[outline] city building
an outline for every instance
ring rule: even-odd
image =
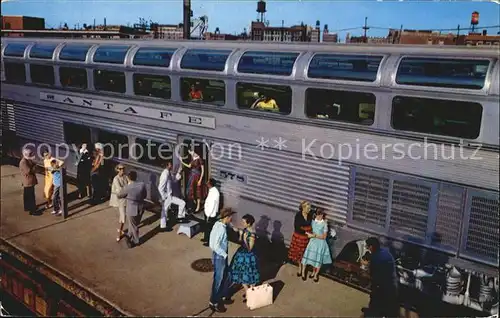
[[[23,16],[1,16],[2,24],[2,31],[5,30],[45,30],[45,22],[44,18]],[[24,36],[23,33],[11,33],[5,36],[15,36],[20,37]]]
[[[338,41],[338,34],[336,33],[329,33],[328,27],[329,26],[325,24],[323,32],[322,41],[322,42],[329,43],[337,43]]]
[[[171,40],[178,40],[183,39],[183,24],[159,24],[158,27],[158,36],[160,39]]]
[[[310,39],[307,26],[303,24],[289,27],[273,27],[267,26],[262,22],[256,21],[252,21],[251,26],[251,40],[256,41],[284,42],[306,42],[310,41]]]

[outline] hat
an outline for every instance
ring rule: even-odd
[[[230,208],[223,208],[220,213],[220,219],[223,219],[236,213],[237,212],[232,211],[232,209]]]

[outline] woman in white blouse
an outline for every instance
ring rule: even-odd
[[[125,167],[120,164],[116,168],[117,174],[114,178],[112,183],[110,201],[110,206],[118,208],[119,216],[119,228],[117,229],[118,233],[116,240],[118,242],[120,241],[124,234],[123,230],[125,221],[125,209],[126,199],[118,199],[117,195],[128,183],[128,179],[125,173]]]

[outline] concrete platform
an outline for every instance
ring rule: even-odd
[[[106,203],[95,206],[76,200],[69,203],[70,215],[67,220],[51,215],[49,210],[40,216],[31,216],[22,211],[22,191],[18,168],[14,166],[1,166],[1,238],[51,266],[107,300],[123,312],[143,316],[178,316],[195,315],[207,307],[212,279],[212,273],[202,273],[191,269],[191,263],[202,258],[210,258],[210,250],[201,244],[199,234],[191,239],[183,235],[177,235],[177,225],[172,232],[158,234],[159,222],[157,214],[146,211],[140,231],[142,244],[134,249],[127,249],[126,244],[115,242],[118,216],[116,211]],[[253,311],[248,310],[241,300],[241,291],[234,296],[235,303],[227,306],[228,310],[225,314],[215,313],[214,316],[307,316],[360,317],[360,309],[368,303],[368,295],[362,292],[324,278],[317,283],[310,281],[304,282],[295,276],[296,266],[283,265],[272,280],[279,288],[274,305]],[[36,188],[37,203],[43,204],[43,176],[39,174],[39,184]],[[230,244],[230,258],[238,246]],[[210,312],[203,312],[199,316],[207,316]],[[76,190],[71,186],[67,192]]]

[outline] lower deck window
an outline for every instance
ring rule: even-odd
[[[217,105],[222,107],[225,103],[225,85],[224,81],[216,80],[201,79],[191,78],[181,78],[181,93],[183,101],[197,102]]]
[[[148,139],[136,139],[134,146],[135,148],[135,156],[138,162],[145,164],[154,166],[159,167],[165,167],[166,162],[173,160],[174,145],[164,142],[160,142]]]
[[[19,84],[23,84],[26,82],[25,65],[24,63],[6,62],[4,62],[4,70],[5,74],[6,82],[10,83]]]
[[[54,77],[54,70],[52,66],[48,65],[43,65],[31,64],[30,67],[31,79],[32,83],[38,84],[49,85],[54,85],[55,80]]]
[[[59,69],[60,79],[61,85],[65,87],[70,87],[83,89],[87,89],[87,74],[86,69],[70,67],[60,67]]]
[[[63,125],[64,134],[65,138],[65,142],[73,149],[72,145],[79,147],[83,143],[87,143],[89,149],[91,149],[90,145],[91,141],[91,135],[90,128],[86,126],[81,125],[72,123],[64,122]]]
[[[291,114],[292,94],[292,89],[288,86],[271,85],[252,83],[237,83],[237,103],[239,108],[274,112],[285,114]]]
[[[317,118],[368,125],[372,125],[374,120],[376,97],[372,93],[355,92],[320,89],[309,88],[306,92],[306,115],[310,118]]]
[[[161,98],[170,99],[171,95],[171,82],[170,77],[166,76],[155,75],[137,74],[133,74],[134,84],[134,94],[142,96],[148,96]]]
[[[96,90],[113,92],[120,93],[125,93],[126,89],[125,78],[125,73],[121,72],[102,70],[94,70],[94,86]]]
[[[103,144],[104,155],[109,158],[112,157],[124,159],[128,159],[129,155],[128,136],[120,134],[103,130],[98,130],[98,142]]]
[[[459,101],[397,96],[393,99],[392,108],[392,125],[393,129],[440,135],[471,139],[479,137],[482,115],[482,107],[479,103]]]

